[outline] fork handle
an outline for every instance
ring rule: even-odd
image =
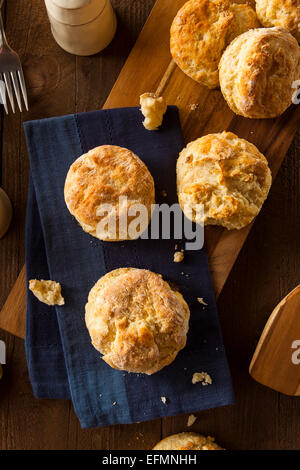
[[[2,17],[1,8],[4,2],[4,0],[1,0],[0,5],[0,47],[2,47],[7,44],[7,40],[6,38],[4,26]]]
[[[0,45],[1,49],[7,42],[4,27],[1,11],[0,12]]]

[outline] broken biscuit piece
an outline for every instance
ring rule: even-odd
[[[149,131],[156,130],[161,125],[163,120],[163,116],[167,109],[167,105],[163,97],[159,97],[152,93],[145,93],[140,96],[141,111],[145,118],[143,122],[144,127]]]
[[[204,386],[212,384],[212,379],[208,373],[204,372],[195,372],[193,375],[192,380],[192,384],[195,384],[201,382],[202,385]]]
[[[38,299],[42,302],[46,304],[51,306],[56,305],[64,305],[65,301],[61,294],[61,285],[55,281],[49,280],[41,280],[33,279],[29,281],[29,288]]]
[[[179,263],[177,262],[182,262],[184,258],[184,252],[182,251],[176,251],[174,254],[174,262]]]
[[[193,425],[197,419],[198,418],[194,415],[192,414],[190,415],[189,415],[187,423],[187,427],[189,427]]]

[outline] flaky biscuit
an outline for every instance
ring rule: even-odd
[[[190,312],[188,306],[180,293],[171,289],[168,283],[159,275],[147,270],[132,268],[121,268],[110,272],[101,278],[90,291],[86,307],[85,321],[90,334],[93,346],[103,354],[102,359],[113,368],[138,373],[153,374],[172,362],[178,353],[185,346]]]
[[[219,86],[218,67],[219,61],[223,52],[229,43],[238,35],[250,29],[260,27],[255,12],[249,5],[233,3],[229,0],[190,0],[179,10],[171,26],[170,48],[173,59],[183,72],[198,82],[210,88],[215,88]]]
[[[282,27],[288,30],[299,42],[300,40],[300,5],[299,0],[256,0],[256,11],[259,19],[263,26],[268,27],[274,27],[272,26]]]
[[[300,79],[300,48],[295,38],[285,29],[275,27],[273,28],[262,28],[249,31],[244,33],[232,41],[222,56],[219,66],[219,74],[221,90],[229,106],[236,114],[251,118],[271,118],[279,116],[291,105],[293,96],[295,92],[295,81]]]
[[[143,230],[145,230],[151,218],[151,206],[154,202],[154,181],[146,165],[132,152],[128,149],[110,145],[104,145],[95,148],[80,157],[71,165],[66,178],[64,190],[65,201],[70,213],[74,216],[85,231],[102,240],[117,241],[131,238],[128,228],[122,231],[119,224],[120,218],[127,220],[128,227],[133,217],[128,212],[133,205],[142,204],[147,208],[147,216],[142,220]],[[106,226],[101,228],[98,222],[105,220],[112,220],[117,213],[116,230],[114,230],[115,224],[111,224],[113,231],[109,232]],[[101,214],[97,213],[100,206],[106,210]]]
[[[177,186],[179,203],[186,216],[191,220],[210,225],[220,225],[230,229],[239,229],[249,224],[259,212],[268,194],[271,184],[271,173],[266,159],[254,145],[230,132],[207,135],[192,142],[181,152],[177,164]],[[199,205],[203,206],[204,212],[201,216],[201,220],[197,219],[196,215]]]
[[[211,436],[206,437],[196,433],[190,432],[184,432],[176,434],[167,437],[160,441],[153,449],[154,450],[203,450],[225,450],[214,442],[214,438],[210,437]]]

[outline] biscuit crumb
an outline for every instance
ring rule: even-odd
[[[161,193],[162,197],[165,197],[163,198],[167,197],[167,191],[166,190],[162,190]]]
[[[204,299],[200,297],[199,297],[198,296],[197,300],[199,303],[205,306],[209,305],[204,301]]]
[[[165,405],[167,400],[166,397],[163,396],[162,395],[161,400]]]
[[[194,415],[192,414],[188,417],[187,426],[188,427],[189,427],[193,425],[197,419],[198,418]]]
[[[176,251],[174,254],[174,262],[179,263],[177,262],[182,262],[184,258],[184,254],[183,250],[179,251]]]
[[[211,384],[212,384],[212,379],[208,373],[204,372],[195,372],[193,375],[192,380],[192,384],[195,384],[201,382],[202,385],[205,386]]]
[[[199,104],[198,103],[194,103],[189,106],[192,112],[193,111],[194,111],[199,108]]]
[[[36,297],[42,302],[46,304],[51,306],[56,305],[64,305],[65,301],[61,294],[61,285],[55,281],[49,280],[44,280],[31,279],[29,282],[29,288]]]
[[[144,127],[149,131],[156,130],[161,125],[163,120],[163,116],[167,110],[167,106],[165,101],[163,97],[159,97],[152,93],[145,93],[140,96],[141,111],[145,118],[143,122]]]
[[[118,403],[116,401],[111,404],[114,406]]]

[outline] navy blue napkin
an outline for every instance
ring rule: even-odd
[[[84,232],[67,210],[63,195],[64,182],[69,167],[77,157],[98,145],[111,144],[129,148],[145,162],[154,177],[157,203],[176,203],[176,161],[179,151],[184,147],[177,107],[169,107],[160,130],[155,132],[146,131],[142,125],[142,116],[138,107],[106,110],[28,122],[24,124],[30,159],[31,169],[27,215],[26,243],[27,280],[33,278],[53,279],[61,283],[66,305],[59,307],[49,307],[41,303],[28,291],[27,300],[26,349],[30,376],[35,396],[42,398],[71,398],[82,427],[88,427],[135,422],[206,409],[233,403],[233,395],[230,375],[222,341],[212,285],[205,250],[186,251],[183,263],[173,263],[175,240],[139,240],[117,243],[100,241]],[[172,364],[154,375],[132,374],[110,368],[93,347],[84,321],[85,305],[89,291],[97,280],[112,269],[129,266],[148,269],[162,274],[165,279],[176,284],[189,304],[191,315],[187,345]],[[192,385],[193,372],[208,372],[214,381],[210,386]],[[208,305],[203,307],[196,298],[203,297]],[[166,396],[166,404],[160,398]]]

